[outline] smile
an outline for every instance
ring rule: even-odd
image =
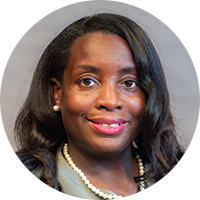
[[[116,127],[121,125],[123,124],[98,124],[104,127],[111,128]]]
[[[120,134],[124,129],[128,122],[129,121],[124,121],[126,120],[115,118],[117,119],[107,119],[99,118],[97,119],[89,119],[89,121],[92,127],[97,131],[104,134]]]

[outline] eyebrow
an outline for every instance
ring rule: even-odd
[[[77,69],[82,69],[95,72],[99,72],[103,71],[99,68],[89,65],[78,65],[73,71]],[[126,67],[119,70],[118,69],[118,73],[123,73],[121,74],[127,73],[136,72],[136,70],[135,66],[130,66],[132,67]]]
[[[77,69],[82,69],[95,72],[101,72],[101,69],[90,65],[78,65],[73,71]]]
[[[120,73],[127,73],[136,72],[136,67],[134,66],[130,66],[132,67],[130,67],[123,68],[117,71]]]

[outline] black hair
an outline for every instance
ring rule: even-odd
[[[140,87],[145,96],[145,108],[141,120],[141,129],[135,141],[142,158],[146,162],[150,163],[150,170],[141,177],[135,177],[136,183],[142,179],[146,181],[153,177],[156,182],[166,175],[177,163],[181,158],[184,152],[177,140],[173,118],[170,109],[170,103],[168,90],[162,66],[155,49],[147,33],[134,22],[126,17],[114,14],[98,14],[93,16],[84,17],[80,19],[64,29],[47,47],[41,57],[35,70],[28,96],[23,106],[18,115],[15,125],[16,140],[19,146],[18,156],[28,169],[34,173],[37,170],[42,168],[39,178],[45,183],[54,188],[61,190],[61,187],[56,178],[57,173],[56,152],[63,142],[67,142],[67,137],[60,114],[54,112],[52,108],[54,104],[51,88],[52,84],[51,79],[52,77],[56,79],[62,84],[63,74],[71,54],[71,48],[76,39],[87,34],[97,32],[102,32],[110,34],[115,34],[127,41],[131,49],[135,63]]]

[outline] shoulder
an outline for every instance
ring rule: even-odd
[[[7,199],[12,200],[22,200],[22,198],[15,190],[8,186],[4,184],[0,181],[0,194],[1,200],[9,200]]]

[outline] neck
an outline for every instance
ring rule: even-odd
[[[130,174],[134,175],[126,168],[120,168],[120,166],[124,166],[126,165],[121,165],[115,169],[109,165],[105,164],[102,165],[104,166],[108,166],[110,167],[103,167],[104,170],[102,172],[102,168],[101,166],[98,170],[96,169],[92,168],[87,169],[87,171],[91,170],[95,170],[94,174],[89,173],[89,176],[83,178],[81,174],[82,180],[86,180],[87,183],[88,179],[90,184],[90,180],[93,185],[89,184],[88,186],[90,189],[94,185],[99,188],[107,190],[110,190],[119,195],[120,194],[127,198],[121,198],[123,199],[130,198],[137,193],[138,189],[138,185],[134,182],[133,176]],[[71,167],[76,171],[80,169],[78,169],[79,167],[75,164],[74,166],[74,161],[68,153],[69,153],[67,145],[65,145],[64,150],[64,154]],[[139,155],[137,155],[138,165],[139,167],[140,165],[140,171],[139,176],[143,175],[143,166],[141,160],[140,158],[139,160]],[[137,200],[142,198],[143,194],[143,183],[140,183],[140,192],[137,198]],[[80,173],[84,172],[83,176],[85,176],[86,175],[84,170],[82,168],[80,172]],[[96,189],[94,189],[94,190],[96,194]],[[120,160],[121,160],[119,156],[118,158]],[[114,162],[112,161],[113,162],[108,162],[110,163]],[[81,158],[78,159],[81,160]]]
[[[69,142],[69,153],[72,158],[74,162],[84,173],[93,184],[94,185],[99,188],[112,191],[123,196],[130,195],[138,191],[138,185],[134,181],[133,177],[138,176],[138,166],[133,154],[132,148],[131,144],[126,148],[122,151],[117,153],[109,154],[104,155],[100,153],[99,154],[90,152],[86,151],[88,150],[83,149],[77,145]],[[123,188],[125,184],[126,188]]]
[[[80,167],[88,169],[89,172],[91,170],[88,168],[94,169],[95,166],[95,171],[99,169],[101,170],[105,169],[108,170],[112,170],[121,167],[125,168],[127,164],[127,166],[131,166],[134,158],[132,146],[131,144],[122,151],[121,152],[113,153],[106,153],[93,152],[87,149],[83,148],[78,145],[74,144],[76,143],[69,142],[68,147],[69,145],[69,153],[72,158],[74,161]]]

